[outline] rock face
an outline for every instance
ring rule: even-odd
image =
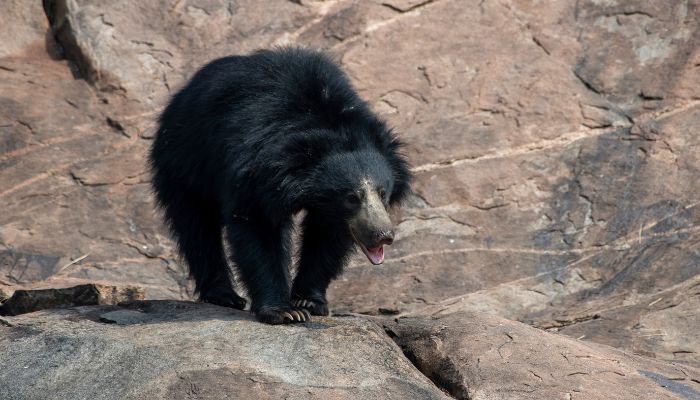
[[[412,313],[428,306],[465,300],[469,308],[525,321],[540,317],[546,310],[575,311],[594,299],[605,302],[607,309],[637,305],[623,323],[589,338],[633,350],[653,332],[661,342],[688,323],[687,312],[675,307],[665,311],[667,324],[663,331],[649,332],[637,325],[649,297],[682,284],[700,273],[697,187],[700,142],[696,127],[700,117],[698,83],[698,5],[678,2],[660,10],[644,2],[546,2],[512,1],[479,2],[437,1],[404,13],[339,46],[345,64],[367,98],[393,122],[408,141],[417,176],[415,202],[403,212],[399,238],[383,268],[373,269],[358,265],[350,269],[332,291],[339,309],[373,314],[383,310]],[[651,344],[644,352],[658,357],[698,361],[697,350],[682,345],[675,358],[666,350],[657,353]],[[600,317],[607,321],[612,312]]]
[[[48,311],[0,320],[0,354],[3,360],[12,360],[0,369],[0,399],[217,399],[226,398],[259,399],[443,399],[449,398],[416,370],[378,325],[358,318],[322,318],[306,325],[270,326],[255,322],[249,314],[206,304],[175,302],[141,302],[127,307],[84,307],[62,311]]]
[[[98,5],[86,0],[54,0],[42,2],[3,1],[0,7],[0,25],[12,32],[0,46],[0,285],[5,291],[91,283],[143,286],[149,299],[191,299],[187,276],[153,206],[144,159],[157,114],[169,96],[203,63],[215,57],[281,44],[298,44],[324,48],[342,63],[360,93],[401,134],[416,175],[415,194],[397,217],[399,234],[385,265],[372,269],[359,256],[329,291],[335,313],[432,315],[450,307],[495,314],[661,359],[698,364],[697,278],[700,271],[700,186],[692,183],[700,180],[700,5],[693,1],[613,1],[542,2],[526,0],[411,0],[255,1],[251,0],[113,1]]]
[[[113,398],[136,399],[219,399],[223,398],[278,399],[450,399],[412,365],[399,348],[377,323],[358,317],[319,318],[311,323],[287,326],[270,326],[255,322],[250,314],[201,303],[165,301],[145,301],[121,306],[95,306],[46,311],[0,319],[0,356],[7,361],[0,370],[0,399],[92,399]],[[610,399],[694,399],[700,396],[700,371],[690,367],[636,357],[606,346],[586,343],[488,315],[473,313],[456,313],[438,318],[403,318],[385,327],[419,369],[454,397],[462,399]]]
[[[497,317],[477,313],[456,311],[437,317],[416,317],[400,319],[397,323],[388,325],[388,330],[420,370],[458,399],[631,399],[700,399],[700,370],[678,364],[670,364],[631,355],[609,347],[553,334]]]

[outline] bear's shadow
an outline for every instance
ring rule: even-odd
[[[121,325],[190,322],[218,320],[229,321],[243,321],[259,323],[251,312],[200,302],[165,300],[146,300],[142,301],[132,301],[88,311],[83,317],[101,323]],[[309,329],[324,329],[333,325],[330,318],[323,318],[323,322],[312,322],[285,324],[285,326]]]

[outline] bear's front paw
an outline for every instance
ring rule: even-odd
[[[261,322],[269,324],[282,324],[300,322],[307,322],[311,320],[311,317],[308,311],[302,308],[296,307],[263,307],[255,312],[257,319]]]
[[[320,316],[329,316],[329,310],[326,302],[316,299],[312,300],[306,299],[300,297],[296,297],[292,302],[294,306],[299,307],[308,311],[311,315]]]

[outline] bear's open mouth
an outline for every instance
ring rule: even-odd
[[[368,248],[362,244],[358,243],[363,252],[369,260],[373,265],[379,265],[383,263],[384,259],[384,253],[383,246],[379,246],[374,248]]]
[[[361,249],[368,259],[373,265],[379,265],[383,263],[384,259],[384,252],[383,245],[379,245],[378,247],[369,248],[362,243],[357,237],[352,229],[350,229],[351,236],[355,242]]]

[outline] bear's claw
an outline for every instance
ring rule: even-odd
[[[300,322],[308,322],[312,319],[310,313],[305,309],[297,307],[276,307],[274,308],[264,308],[256,312],[256,316],[259,321],[270,324],[282,324]]]
[[[312,315],[321,316],[329,316],[329,310],[327,304],[323,302],[315,300],[310,300],[301,298],[297,298],[292,302],[294,306],[299,307],[304,310],[308,312]]]

